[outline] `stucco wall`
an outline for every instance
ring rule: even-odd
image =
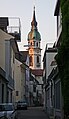
[[[15,98],[14,97],[16,103],[18,100],[21,100],[21,70],[20,65],[21,63],[17,60],[15,58],[15,72],[14,76],[15,82],[15,88],[14,92],[15,91],[14,96]],[[16,91],[18,91],[18,96],[16,96]]]
[[[0,39],[0,66],[4,71],[5,69],[5,41],[2,39]]]
[[[51,66],[51,62],[54,61],[54,56],[57,54],[53,52],[48,52],[50,53],[46,53],[46,79],[47,79],[51,72],[53,68],[53,66]]]
[[[10,40],[11,38],[15,38],[10,35],[6,33],[0,29],[0,66],[4,71],[5,69],[5,55],[8,55],[6,54],[5,53],[5,43],[6,41],[4,40]]]

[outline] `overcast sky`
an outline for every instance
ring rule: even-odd
[[[16,17],[19,17],[21,21],[21,43],[19,43],[19,48],[20,50],[24,50],[27,49],[23,47],[26,43],[27,45],[27,36],[29,32],[31,29],[31,23],[33,15],[33,10],[34,4],[35,4],[35,8],[36,20],[38,24],[38,31],[40,32],[41,36],[41,44],[42,52],[42,56],[43,58],[43,54],[45,49],[46,43],[48,43],[55,42],[56,40],[56,19],[54,15],[54,13],[56,2],[57,0],[0,0],[0,16]],[[35,1],[35,3],[33,2]]]

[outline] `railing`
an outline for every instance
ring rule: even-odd
[[[7,30],[9,34],[13,35],[16,39],[16,40],[21,41],[21,25],[20,18],[16,17],[10,17],[8,18],[9,20],[9,26],[7,26]]]

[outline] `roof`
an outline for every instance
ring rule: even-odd
[[[35,69],[31,71],[35,76],[42,76],[43,74],[43,69]]]
[[[60,4],[60,0],[57,0],[56,6],[55,9],[54,16],[57,16],[59,13]]]
[[[15,54],[15,58],[19,61],[23,63],[23,58],[21,54],[19,53],[21,52],[19,52]]]
[[[35,8],[34,6],[33,17],[31,24],[32,28],[33,26],[37,27],[37,25],[35,13]]]
[[[11,35],[10,35],[2,30],[0,28],[0,40],[9,40],[13,38],[13,39],[15,38]]]
[[[46,53],[57,53],[57,48],[47,48],[49,49],[45,49],[44,55],[43,58],[43,62],[46,56]]]
[[[37,24],[35,13],[35,8],[34,6],[33,17],[31,24],[32,27],[31,30],[28,35],[28,40],[34,39],[33,40],[41,41],[41,36],[39,32],[38,33]]]
[[[20,52],[23,57],[23,62],[26,62],[27,57],[28,53],[28,51],[20,51]]]
[[[19,52],[18,44],[17,43],[15,39],[14,41],[13,37],[11,40],[10,38],[10,41],[15,53]]]
[[[39,34],[38,30],[34,29],[35,30],[31,30],[28,35],[28,40],[31,40],[32,39],[40,41],[41,39],[40,32]]]

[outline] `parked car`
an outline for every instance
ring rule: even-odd
[[[28,106],[26,101],[18,101],[17,105],[17,109],[27,109],[27,105]]]
[[[1,103],[0,106],[0,118],[3,119],[5,118],[10,119],[14,119],[15,117],[15,112],[14,114],[15,110],[14,112],[14,107],[12,103]]]

